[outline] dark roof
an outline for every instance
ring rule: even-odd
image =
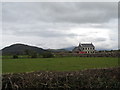
[[[76,47],[72,50],[78,50],[80,48]]]
[[[81,44],[82,47],[94,47],[94,45],[92,44]]]
[[[79,47],[75,47],[72,51],[81,51]]]

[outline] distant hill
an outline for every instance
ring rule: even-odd
[[[76,46],[70,46],[72,47],[62,48],[63,49],[68,51],[72,51],[75,47]]]
[[[48,51],[53,52],[67,52],[69,50],[61,49],[47,49]]]
[[[66,52],[71,51],[76,47],[74,46],[70,46],[72,47],[68,47],[59,49],[47,49],[48,51],[55,52]]]
[[[48,51],[53,52],[66,52],[71,51],[76,47],[74,46],[70,46],[72,47],[68,47],[59,49],[47,49]]]
[[[13,44],[13,45],[6,47],[2,49],[2,53],[3,55],[7,55],[20,54],[20,55],[23,54],[21,55],[25,54],[25,51],[28,50],[33,52],[42,53],[47,51],[48,50],[44,50],[44,49],[33,46],[31,46],[23,44]]]

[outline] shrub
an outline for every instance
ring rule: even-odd
[[[51,58],[55,56],[50,52],[46,52],[42,54],[43,58]]]
[[[33,54],[32,53],[31,58],[37,58],[37,54]]]
[[[37,52],[34,51],[30,53],[30,57],[33,58],[37,58],[38,57]]]
[[[18,57],[18,55],[13,55],[13,59],[17,59]]]

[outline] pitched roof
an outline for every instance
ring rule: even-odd
[[[94,45],[92,44],[81,44],[82,47],[94,47]]]

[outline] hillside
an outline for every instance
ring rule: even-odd
[[[9,55],[18,54],[22,55],[26,53],[25,52],[26,50],[38,53],[42,53],[46,51],[45,49],[44,51],[44,49],[33,46],[31,46],[23,44],[13,44],[13,45],[6,47],[2,49],[2,54],[5,55]]]
[[[70,46],[72,47],[61,48],[68,51],[72,51],[75,47],[76,46]]]
[[[68,52],[68,50],[62,49],[47,49],[48,51],[53,52]]]

